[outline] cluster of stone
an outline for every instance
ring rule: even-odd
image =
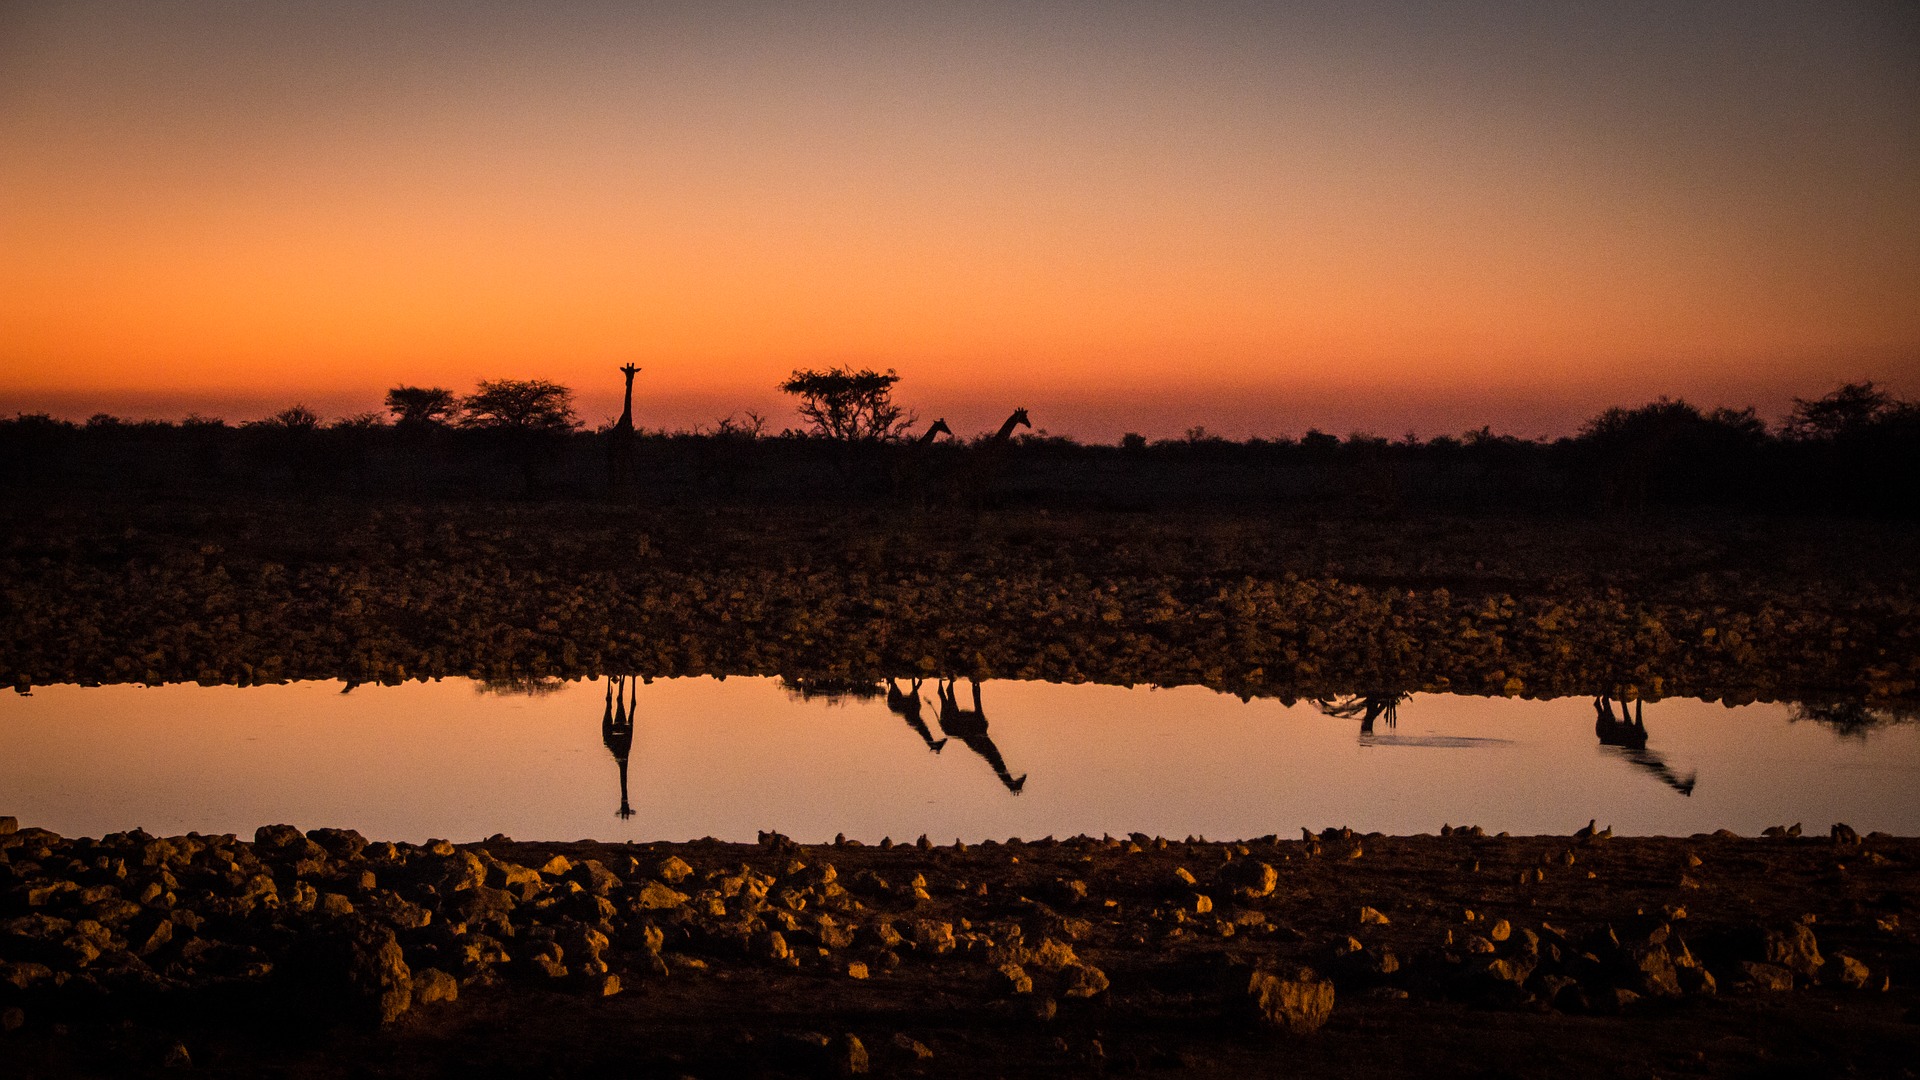
[[[1069,1002],[1094,1003],[1154,985],[1211,985],[1225,1015],[1300,1036],[1328,1023],[1338,994],[1617,1014],[1659,999],[1828,987],[1883,990],[1888,975],[1845,953],[1823,956],[1814,921],[1689,923],[1683,905],[1578,925],[1526,915],[1547,873],[1606,902],[1591,869],[1622,844],[1590,829],[1567,845],[1489,837],[1477,827],[1400,840],[1339,830],[1224,845],[1134,836],[901,848],[803,847],[770,832],[752,849],[710,842],[656,849],[599,844],[588,859],[498,838],[481,845],[372,843],[352,830],[262,826],[248,843],[232,835],[157,837],[138,831],[74,840],[0,818],[0,1005],[12,1027],[29,1011],[236,986],[294,998],[315,1014],[386,1024],[418,1006],[454,1001],[466,988],[532,986],[596,997],[616,995],[632,980],[666,979],[720,965],[838,979],[920,975],[1046,1019]],[[1813,838],[1752,841],[1818,861],[1847,859],[1882,873],[1905,873],[1839,825],[1821,855]],[[1385,851],[1440,874],[1416,892],[1379,885],[1323,894],[1327,882],[1363,880]],[[1436,908],[1427,895],[1441,878],[1500,901],[1512,917]],[[1669,893],[1686,897],[1715,871],[1689,852]],[[1495,877],[1480,864],[1527,850],[1536,864]],[[1878,931],[1900,941],[1897,917],[1887,915]],[[833,1044],[833,1054],[852,1060],[858,1046]],[[1448,871],[1435,861],[1478,852]],[[828,857],[859,868],[843,876]]]
[[[1043,927],[1007,920],[988,924],[876,913],[839,880],[832,863],[791,857],[777,874],[742,864],[699,872],[675,854],[647,864],[630,855],[608,862],[555,855],[534,867],[497,858],[483,845],[372,843],[352,830],[261,826],[250,844],[229,835],[157,837],[137,831],[73,840],[3,820],[9,829],[0,839],[0,1002],[17,1011],[23,1003],[176,992],[235,982],[254,983],[372,1023],[390,1023],[416,1005],[456,1000],[462,987],[515,981],[599,996],[619,994],[625,978],[666,978],[677,967],[703,969],[716,960],[820,970],[855,979],[918,957],[970,958],[988,966],[1010,994],[1043,989],[1067,998],[1092,998],[1107,990],[1107,977]],[[928,895],[921,875],[894,885],[868,871],[851,884],[866,896],[910,907]]]

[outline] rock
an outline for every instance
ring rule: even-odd
[[[1487,937],[1494,942],[1504,942],[1512,936],[1512,927],[1508,920],[1502,918],[1495,921],[1488,930]]]
[[[580,861],[567,878],[581,885],[585,890],[594,895],[605,897],[623,884],[622,880],[598,860],[589,859]]]
[[[1704,967],[1680,967],[1676,971],[1676,976],[1684,993],[1691,995],[1713,995],[1717,993],[1717,979]]]
[[[852,1034],[847,1034],[835,1043],[833,1059],[835,1067],[841,1075],[865,1075],[871,1066],[868,1052],[859,1038]]]
[[[1835,846],[1857,846],[1861,842],[1859,834],[1849,826],[1843,823],[1835,823],[1830,828],[1830,837]]]
[[[328,929],[313,931],[303,938],[289,967],[298,985],[315,999],[315,1005],[343,1008],[358,1019],[381,1024],[392,1023],[412,1005],[412,975],[392,928],[355,917],[332,924]]]
[[[1325,1024],[1334,1006],[1334,987],[1332,982],[1322,978],[1309,968],[1293,967],[1281,970],[1257,969],[1250,974],[1236,1006],[1245,1009],[1249,1008],[1261,1023],[1295,1035],[1311,1034]]]
[[[1736,966],[1746,989],[1764,992],[1785,992],[1793,989],[1793,973],[1784,967],[1773,964],[1748,961],[1742,961]]]
[[[634,896],[634,902],[637,907],[647,910],[660,910],[677,908],[685,904],[689,899],[688,895],[656,882],[649,881],[643,884]]]
[[[368,840],[357,831],[349,829],[322,828],[311,830],[306,834],[307,838],[317,844],[335,859],[347,860],[358,857],[368,849]]]
[[[850,979],[863,980],[869,978],[870,972],[867,964],[862,961],[855,960],[847,962],[846,973]]]
[[[1838,980],[1842,985],[1854,989],[1866,989],[1870,979],[1870,972],[1867,966],[1852,956],[1840,952],[1835,958],[1839,966]]]
[[[190,1068],[192,1064],[191,1057],[188,1050],[184,1044],[178,1041],[174,1041],[166,1047],[160,1056],[160,1064],[162,1068]]]
[[[413,999],[416,1004],[450,1003],[458,998],[459,982],[451,975],[436,968],[424,968],[413,972]]]
[[[1060,981],[1061,995],[1068,998],[1089,999],[1109,990],[1110,983],[1104,972],[1090,964],[1081,962],[1070,965],[1062,971]]]
[[[1046,937],[1030,949],[1025,962],[1029,965],[1045,972],[1058,972],[1078,962],[1078,958],[1071,946],[1052,937]]]
[[[1805,979],[1814,980],[1825,962],[1818,950],[1815,936],[1811,928],[1804,923],[1795,923],[1788,930],[1767,930],[1764,940],[1764,959],[1766,963],[1780,966]]]
[[[763,959],[781,962],[787,961],[791,954],[790,948],[784,936],[778,931],[769,931],[754,938],[751,947],[753,954]]]
[[[1362,925],[1387,925],[1391,922],[1385,914],[1370,906],[1362,906],[1359,911],[1358,920]]]
[[[565,876],[573,867],[573,861],[563,855],[554,855],[537,870],[541,875],[551,878],[557,878]]]
[[[16,817],[11,815],[0,816],[0,835],[12,835],[18,831],[18,822]]]
[[[953,951],[956,945],[952,923],[946,921],[927,919],[918,919],[913,922],[911,928],[913,941],[917,948],[933,955],[941,955]]]
[[[323,858],[328,854],[325,848],[311,840],[298,829],[290,825],[264,825],[256,829],[253,842],[257,854],[280,861],[288,861],[313,858]]]
[[[1277,887],[1278,875],[1274,867],[1262,861],[1250,859],[1237,859],[1223,867],[1219,875],[1219,883],[1234,895],[1247,899],[1256,899],[1271,896]]]
[[[928,1061],[934,1057],[934,1052],[926,1045],[902,1032],[895,1034],[892,1038],[893,1045],[919,1061]]]
[[[654,874],[659,880],[669,885],[679,885],[694,873],[693,868],[677,856],[669,856],[655,866]]]
[[[1033,983],[1031,978],[1020,964],[1009,961],[1001,964],[993,971],[990,982],[994,993],[1001,995],[1019,995],[1031,993],[1033,989]]]
[[[19,1030],[24,1026],[26,1019],[24,1010],[16,1006],[7,1006],[0,1009],[0,1031],[9,1033]],[[0,826],[8,826],[6,832],[11,832],[14,824],[14,818],[2,818],[0,822]]]

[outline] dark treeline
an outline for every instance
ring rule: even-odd
[[[1676,399],[1606,410],[1569,438],[1528,440],[1482,430],[1459,437],[1390,440],[1365,434],[1229,441],[1195,427],[1185,438],[1153,441],[1129,434],[1117,445],[1089,445],[1041,432],[1002,438],[921,440],[901,425],[882,438],[838,438],[817,431],[768,434],[760,417],[697,431],[581,430],[561,388],[537,383],[502,383],[496,413],[461,412],[482,397],[442,401],[409,415],[390,397],[395,423],[374,413],[328,422],[298,405],[264,421],[230,425],[217,420],[129,421],[102,415],[80,424],[31,413],[0,421],[0,483],[19,497],[62,492],[424,498],[572,498],[675,505],[864,502],[931,508],[1048,507],[1122,510],[1299,508],[1337,512],[1521,511],[1603,514],[1690,508],[1908,517],[1920,506],[1920,405],[1895,399],[1869,384],[1850,384],[1820,399],[1799,401],[1790,417],[1771,425],[1749,410],[1704,410]]]

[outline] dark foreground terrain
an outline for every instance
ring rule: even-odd
[[[1413,837],[1329,833],[1231,843],[1132,837],[943,845],[797,845],[773,833],[757,844],[386,844],[338,830],[265,826],[250,843],[231,836],[65,838],[0,821],[0,1072],[13,1077],[135,1074],[177,1068],[218,1075],[1050,1076],[1054,1075],[1913,1076],[1920,1044],[1915,973],[1920,957],[1920,841],[1872,835],[1656,838],[1494,837],[1466,828]]]

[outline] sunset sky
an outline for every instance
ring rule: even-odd
[[[792,368],[840,363],[899,370],[903,402],[966,433],[1027,405],[1038,427],[1095,440],[1205,426],[1230,436],[1324,430],[1562,432],[1601,407],[1671,394],[1780,415],[1791,400],[1865,377],[1920,397],[1920,6],[1910,2],[1088,3],[213,2],[0,0],[0,411],[252,418],[299,400],[332,415],[371,408],[397,382],[468,388],[480,377],[550,377],[578,388],[589,423],[618,412],[619,363],[639,362],[638,422],[678,428],[749,408],[792,422],[772,386]]]

